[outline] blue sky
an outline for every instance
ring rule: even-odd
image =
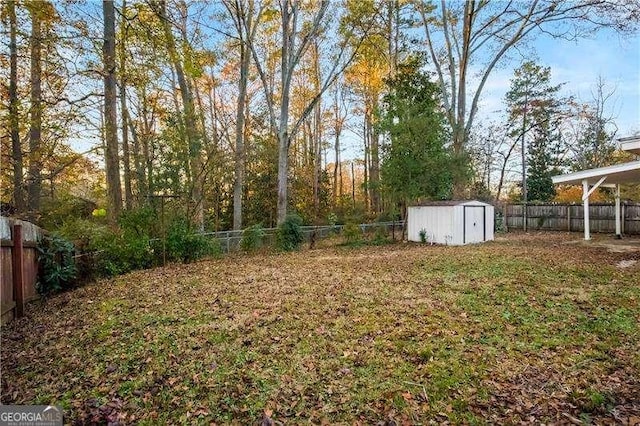
[[[579,102],[588,102],[592,100],[592,94],[599,76],[603,77],[608,87],[616,89],[613,98],[607,105],[607,116],[615,117],[615,122],[618,128],[617,138],[640,132],[640,35],[623,37],[611,31],[604,30],[597,33],[597,37],[572,41],[557,39],[542,35],[530,43],[532,56],[525,58],[535,60],[541,65],[550,67],[554,84],[564,83],[561,94],[574,96]],[[509,81],[522,59],[516,57],[505,66],[494,71],[487,83],[479,116],[481,117],[494,111],[503,108],[503,97],[509,86]]]

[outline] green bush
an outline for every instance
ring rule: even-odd
[[[125,222],[121,228],[116,229],[84,219],[68,221],[59,230],[60,234],[72,241],[83,255],[79,259],[79,275],[84,279],[90,279],[99,276],[113,276],[125,273],[132,270],[148,268],[154,264],[154,253],[149,244],[150,238],[141,226],[135,226],[128,221],[131,217],[125,216]]]
[[[37,249],[39,253],[39,267],[40,271],[36,287],[37,291],[42,295],[46,295],[64,290],[72,286],[76,277],[77,272],[74,257],[75,248],[72,243],[56,235],[44,236],[39,242]]]
[[[123,274],[130,271],[140,269],[145,269],[151,267],[154,262],[154,256],[149,244],[149,238],[145,235],[139,236],[134,233],[125,231],[114,232],[108,236],[94,242],[94,248],[97,252],[96,259],[97,274],[105,276],[113,276]]]
[[[424,228],[419,231],[419,235],[421,243],[427,243],[427,232]]]
[[[172,221],[167,231],[166,243],[167,259],[174,261],[181,261],[184,263],[189,263],[209,255],[219,255],[222,251],[218,240],[210,239],[203,235],[197,233],[194,226],[185,218],[178,217]]]
[[[363,235],[362,230],[359,225],[352,222],[348,222],[350,223],[345,224],[343,228],[343,236],[345,240],[345,244],[350,245],[358,245],[362,243]]]
[[[155,211],[149,207],[140,208],[123,212],[118,221],[121,229],[126,232],[133,233],[139,236],[143,236],[144,235],[149,237],[161,234],[159,229],[157,229],[160,222]]]
[[[276,244],[278,249],[284,251],[292,251],[298,249],[304,240],[304,237],[301,229],[302,221],[299,215],[291,214],[286,217],[284,222],[280,225],[278,227],[276,235]]]
[[[256,250],[262,247],[263,241],[265,234],[263,227],[259,224],[255,224],[245,229],[242,234],[242,238],[240,242],[240,246],[243,251],[247,252],[251,252]]]
[[[373,245],[384,245],[389,243],[390,241],[387,230],[384,226],[376,226],[373,238],[371,241],[372,246]]]

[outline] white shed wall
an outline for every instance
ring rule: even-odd
[[[408,214],[407,236],[409,241],[420,242],[420,231],[425,228],[427,235],[427,241],[439,244],[450,245],[461,245],[494,240],[494,206],[476,201],[471,201],[452,206],[421,206],[409,207]],[[465,205],[469,207],[465,215]],[[483,215],[485,220],[484,224],[481,223]],[[482,212],[480,207],[484,208],[484,216]],[[465,218],[468,222],[465,229]]]
[[[451,245],[454,237],[454,206],[417,206],[415,207],[409,207],[408,214],[408,226],[407,233],[409,241],[420,242],[420,230],[425,229],[428,242]]]

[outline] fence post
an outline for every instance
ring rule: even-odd
[[[13,233],[12,237],[13,243],[13,256],[12,261],[13,283],[13,289],[15,302],[16,318],[24,317],[24,276],[23,272],[24,264],[23,239],[22,234],[22,226],[16,223],[13,227]]]
[[[505,232],[508,232],[508,203],[505,203],[503,207],[503,227]]]
[[[567,224],[568,232],[571,232],[571,204],[568,204],[567,207]]]

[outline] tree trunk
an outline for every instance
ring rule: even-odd
[[[370,119],[369,129],[370,133],[370,160],[371,166],[369,172],[369,185],[371,188],[371,211],[377,214],[380,210],[380,192],[379,188],[380,178],[379,145],[379,135],[373,122],[373,115]]]
[[[342,171],[339,170],[340,156],[340,135],[338,131],[336,126],[334,146],[334,156],[335,158],[333,174],[333,201],[334,207],[338,202],[338,195],[342,195],[341,184],[341,180],[342,176],[338,177],[338,173]],[[338,182],[340,178],[340,183]]]
[[[364,204],[365,210],[368,210],[370,206],[369,201],[370,200],[369,196],[370,192],[369,175],[370,149],[370,135],[369,122],[367,117],[367,113],[365,111],[364,124],[364,183],[363,181],[364,188],[363,192],[364,196]]]
[[[243,37],[241,35],[240,46],[240,79],[238,85],[239,92],[237,101],[235,145],[235,161],[233,195],[233,229],[238,230],[242,229],[242,199],[244,183],[245,167],[245,149],[244,144],[245,122],[245,106],[247,90],[247,85],[250,62],[250,56]],[[238,34],[243,34],[240,30]]]
[[[290,87],[292,75],[295,64],[292,64],[291,50],[293,46],[295,28],[291,28],[292,12],[295,18],[296,13],[289,1],[285,0],[282,5],[282,34],[283,38],[281,52],[281,90],[280,117],[278,131],[278,188],[277,211],[277,221],[278,225],[282,224],[286,219],[288,198],[288,156],[290,141],[290,136],[288,132],[289,120]]]
[[[289,139],[286,128],[284,128],[279,132],[278,161],[278,188],[277,211],[277,224],[279,225],[283,223],[286,217],[287,213],[288,161],[288,151]]]
[[[131,209],[133,199],[131,177],[130,152],[127,120],[128,122],[128,114],[126,94],[126,41],[127,37],[126,22],[126,0],[123,0],[122,4],[121,13],[123,17],[121,21],[120,34],[119,65],[120,87],[121,122],[122,144],[123,170],[124,172],[125,204],[125,209]]]
[[[195,108],[192,94],[189,88],[177,50],[175,40],[166,13],[166,0],[161,0],[153,3],[157,6],[154,9],[162,24],[170,60],[176,73],[177,78],[181,93],[182,100],[185,118],[185,128],[187,139],[189,146],[189,167],[191,171],[192,179],[191,199],[193,206],[193,218],[196,225],[200,230],[204,230],[204,216],[202,186],[202,179],[204,175],[204,171],[202,167],[201,148],[201,142],[196,125]]]
[[[26,208],[23,183],[23,158],[19,130],[18,101],[17,76],[17,22],[15,9],[16,5],[16,0],[8,0],[7,5],[7,11],[9,23],[10,39],[10,70],[9,93],[9,114],[13,167],[13,184],[14,188],[13,197],[14,204],[16,209],[19,214],[24,212]]]
[[[103,0],[104,28],[103,60],[104,70],[104,121],[105,159],[108,200],[109,201],[108,216],[109,221],[114,225],[121,212],[122,208],[122,196],[120,178],[118,147],[116,75],[115,22],[115,10],[113,0]]]
[[[143,162],[143,156],[141,152],[141,147],[137,130],[127,110],[126,119],[128,128],[131,133],[133,142],[133,157],[136,176],[136,181],[137,195],[136,197],[137,205],[140,206],[143,200],[147,198],[148,190],[145,173]]]
[[[31,71],[30,82],[31,86],[30,103],[29,154],[28,185],[28,206],[29,214],[32,220],[36,220],[40,209],[42,178],[41,172],[42,168],[42,96],[41,77],[42,23],[40,14],[40,10],[32,5],[29,9],[30,11],[32,28],[31,31]]]

